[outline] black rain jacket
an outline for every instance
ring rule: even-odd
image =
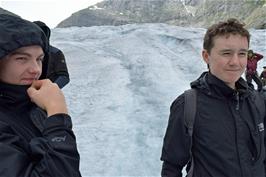
[[[15,85],[0,82],[0,177],[80,177],[79,165],[80,157],[77,148],[76,139],[72,129],[72,125],[70,116],[66,114],[58,114],[47,117],[47,114],[33,103],[31,101],[26,91],[29,86]],[[41,46],[46,54],[48,54],[48,43],[44,33],[33,23],[11,15],[1,14],[0,17],[0,60],[9,53],[21,47],[32,45],[37,45]],[[47,67],[47,59],[43,64],[43,78],[45,78]]]
[[[46,113],[32,103],[27,95],[26,91],[29,86],[22,86],[0,83],[0,164],[0,176],[3,177],[80,177],[79,166],[79,161],[80,159],[76,144],[76,139],[72,130],[72,125],[70,116],[65,114],[57,114],[47,118]]]
[[[265,136],[264,126],[265,116],[265,105],[263,97],[253,90],[249,88],[246,83],[241,77],[236,84],[237,91],[230,88],[225,83],[209,73],[203,73],[200,78],[190,85],[198,90],[197,103],[197,111],[195,119],[193,136],[192,141],[192,151],[194,163],[194,177],[265,177],[265,146],[264,142]],[[183,117],[184,111],[184,95],[182,94],[171,105],[170,115],[167,130],[164,139],[161,158],[163,165],[161,175],[164,177],[182,177],[181,171],[190,159],[190,155],[191,139],[185,126]]]
[[[52,82],[57,83],[60,88],[62,88],[67,84],[68,84],[70,80],[67,66],[66,62],[65,57],[62,51],[57,48],[50,45],[49,50],[50,48],[49,59],[49,64],[47,76]]]

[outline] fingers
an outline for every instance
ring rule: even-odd
[[[58,113],[67,113],[67,109],[64,96],[62,91],[60,89],[57,84],[52,83],[49,79],[44,79],[46,80],[38,80],[33,82],[31,86],[27,91],[29,96],[33,102],[43,109],[47,111],[48,116],[51,115]]]
[[[51,80],[46,79],[44,80],[37,80],[33,81],[33,82],[30,88],[28,88],[27,92],[29,96],[32,100],[33,101],[34,101],[33,97],[34,99],[38,93],[38,91],[42,86],[42,84],[43,86],[45,82],[49,82]]]
[[[35,93],[36,95],[36,89],[33,87],[29,87],[27,90],[27,92],[30,98],[32,98]]]
[[[42,85],[44,81],[45,80],[37,80],[33,81],[33,82],[31,86],[32,87],[38,90],[39,90]]]

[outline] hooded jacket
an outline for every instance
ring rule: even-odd
[[[182,176],[182,168],[187,164],[190,159],[190,147],[192,144],[192,153],[194,165],[193,177],[265,177],[265,167],[264,162],[265,158],[264,135],[264,128],[265,106],[263,98],[255,91],[250,89],[241,77],[236,84],[237,91],[230,88],[225,83],[209,73],[203,73],[201,77],[190,85],[198,90],[197,103],[197,111],[195,119],[192,143],[184,123],[183,117],[184,111],[184,94],[180,95],[172,104],[168,125],[164,139],[161,160],[163,161],[162,176],[167,177],[173,176],[178,177]],[[260,103],[256,104],[255,99]]]
[[[79,162],[80,158],[77,150],[76,139],[72,129],[71,117],[66,114],[59,114],[53,115],[47,118],[47,114],[30,100],[27,93],[28,85],[16,85],[0,82],[0,170],[0,177],[80,177],[79,166]],[[40,45],[46,54],[48,52],[47,45],[47,40],[44,33],[33,23],[17,17],[9,15],[0,15],[0,59],[11,52],[21,47],[33,45]],[[47,63],[43,63],[43,68],[47,69]]]
[[[48,54],[49,59],[47,75],[47,79],[48,77],[52,82],[57,83],[60,88],[62,88],[67,84],[68,84],[70,80],[66,62],[65,57],[62,51],[59,49],[51,45],[49,45],[49,56]],[[49,42],[51,31],[49,27],[44,23],[40,21],[35,21],[32,23],[34,23],[40,27],[45,34]]]

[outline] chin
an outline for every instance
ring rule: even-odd
[[[240,78],[236,79],[229,79],[228,78],[227,83],[236,83],[239,79]]]
[[[241,76],[242,75],[236,74],[230,74],[232,75],[229,75],[228,74],[227,79],[233,81],[231,82],[235,82],[238,81]]]

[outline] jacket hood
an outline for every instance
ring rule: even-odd
[[[36,21],[32,22],[34,23],[40,27],[45,34],[48,40],[50,39],[51,30],[50,29],[44,22],[40,21]]]
[[[191,83],[191,88],[195,88],[200,90],[205,93],[209,95],[214,95],[220,97],[226,97],[234,95],[236,91],[228,86],[221,80],[216,77],[209,72],[203,72],[199,78],[192,82]],[[236,89],[238,93],[239,91],[240,96],[245,96],[249,95],[250,92],[251,94],[251,88],[249,88],[247,84],[243,78],[240,78],[236,83]]]
[[[47,56],[48,56],[49,51],[48,45],[49,47],[48,41],[45,35],[39,27],[35,24],[31,22],[15,16],[4,14],[0,14],[0,59],[1,59],[13,51],[19,48],[32,45],[37,45],[41,46],[46,56]],[[46,57],[46,58],[43,63],[42,75],[41,78],[45,78],[46,76],[48,65],[48,58]]]

